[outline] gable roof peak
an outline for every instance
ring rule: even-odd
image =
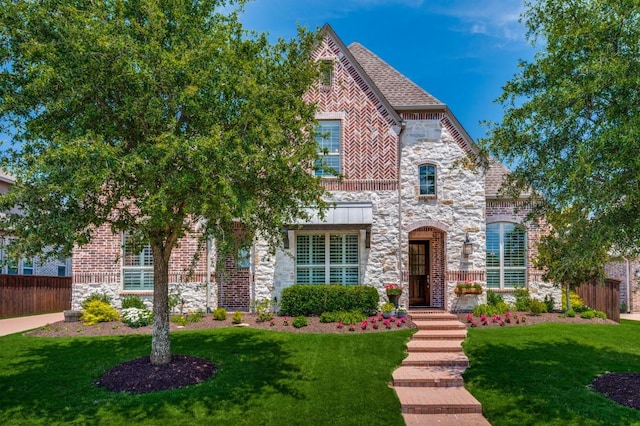
[[[391,66],[374,53],[359,43],[355,41],[348,46],[348,49],[381,92],[396,110],[417,109],[431,109],[435,108],[446,109],[446,105]]]

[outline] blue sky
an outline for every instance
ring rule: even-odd
[[[313,30],[328,22],[347,46],[356,40],[448,106],[474,140],[485,136],[485,128],[478,123],[483,120],[500,121],[503,107],[493,102],[502,92],[502,86],[516,74],[519,59],[532,59],[534,51],[525,38],[525,27],[517,21],[523,8],[522,0],[450,0],[444,1],[422,0],[257,0],[247,4],[241,19],[247,29],[268,33],[274,38],[279,37],[290,38],[296,36],[296,24]]]

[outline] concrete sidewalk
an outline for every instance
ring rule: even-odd
[[[620,317],[621,319],[632,320],[640,321],[640,314],[636,313],[633,313],[629,314],[620,314]]]
[[[64,314],[61,312],[56,313],[19,317],[0,320],[0,336],[3,336],[11,334],[29,330],[47,325],[56,322],[64,320]]]

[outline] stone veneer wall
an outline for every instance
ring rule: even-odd
[[[89,244],[75,249],[73,255],[73,261],[72,309],[79,309],[82,301],[92,293],[105,293],[111,297],[116,307],[120,306],[122,297],[131,294],[137,294],[151,307],[153,291],[124,291],[122,281],[122,259],[121,236],[113,234],[106,224],[96,229],[93,233],[93,239]],[[206,309],[207,278],[206,273],[206,255],[205,250],[200,250],[200,256],[194,264],[194,254],[199,250],[197,238],[188,236],[179,240],[179,246],[174,249],[170,262],[170,293],[177,293],[186,301],[184,309]],[[213,285],[210,289],[211,294],[210,307],[215,307],[216,293]]]
[[[454,301],[452,290],[455,281],[449,277],[473,275],[484,278],[485,258],[485,202],[484,181],[480,172],[466,168],[459,163],[467,154],[465,147],[445,114],[437,114],[411,115],[405,114],[406,126],[401,136],[402,144],[401,158],[402,224],[402,266],[404,273],[403,284],[407,284],[409,232],[425,227],[430,227],[442,231],[444,240],[441,248],[444,258],[442,263],[447,271],[442,273],[438,282],[432,281],[432,306],[450,309]],[[429,197],[419,196],[419,167],[423,163],[437,166],[436,196]],[[473,254],[466,259],[462,254],[463,243],[467,232],[474,249]],[[438,265],[437,252],[432,254],[432,263]]]
[[[607,278],[612,278],[620,281],[620,305],[626,304],[628,312],[636,313],[640,312],[640,287],[638,275],[640,275],[640,259],[636,258],[630,258],[628,266],[625,260],[610,262],[605,265],[605,270]],[[627,278],[629,281],[629,294],[627,294]]]
[[[525,225],[527,229],[527,276],[528,282],[527,286],[531,296],[539,300],[544,300],[547,295],[553,297],[555,304],[555,309],[561,309],[561,288],[549,282],[545,282],[542,277],[543,272],[535,267],[533,262],[537,254],[537,245],[541,237],[546,231],[543,223],[533,223],[525,222],[525,217],[529,211],[526,205],[526,200],[515,201],[498,199],[494,199],[486,201],[486,223],[505,222],[516,223]],[[508,304],[514,302],[513,291],[507,289],[503,290],[493,290],[499,293],[502,293],[505,300]]]
[[[397,191],[363,192],[336,191],[331,193],[331,201],[340,202],[371,202],[373,216],[370,249],[366,249],[364,242],[365,235],[361,231],[360,246],[360,283],[377,288],[382,300],[385,294],[384,289],[384,284],[390,282],[400,282],[398,271],[398,222]],[[278,249],[275,254],[270,253],[268,247],[265,242],[258,240],[255,245],[255,258],[254,262],[255,272],[255,299],[260,300],[266,298],[279,300],[282,289],[295,284],[295,233],[291,233],[294,237],[289,239],[289,249]]]

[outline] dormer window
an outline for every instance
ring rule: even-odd
[[[324,60],[321,62],[320,77],[320,81],[322,86],[331,86],[333,82],[333,61],[329,60]]]
[[[419,167],[419,196],[425,196],[434,197],[436,194],[436,166],[431,164],[424,164]]]

